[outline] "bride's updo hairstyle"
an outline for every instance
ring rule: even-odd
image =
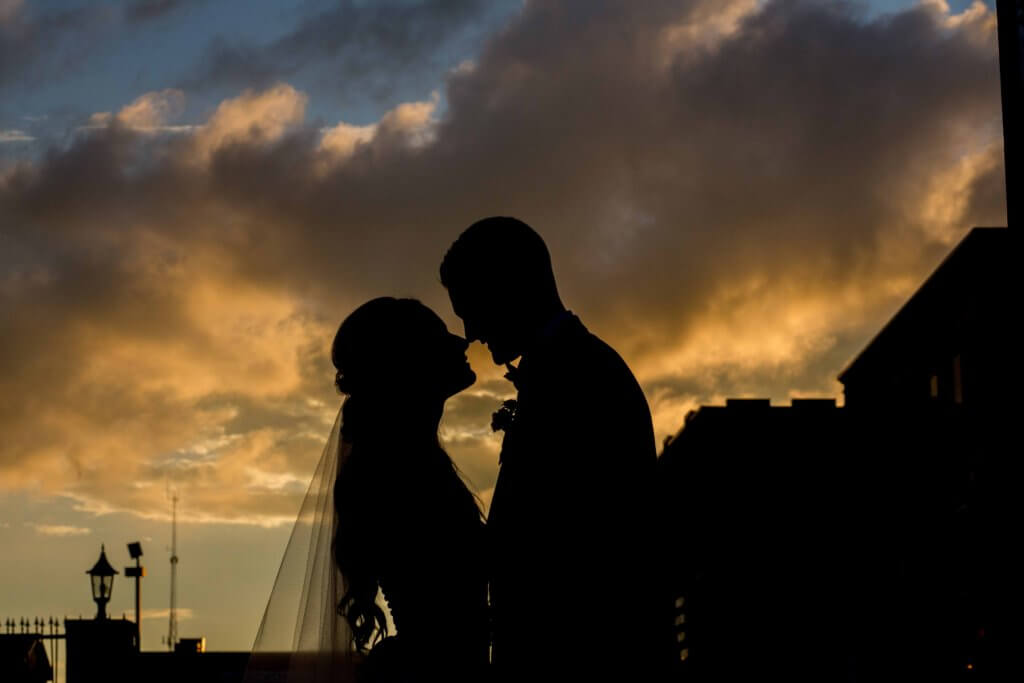
[[[409,356],[410,336],[416,336],[416,324],[433,314],[418,300],[406,298],[379,297],[361,305],[342,322],[335,336],[331,351],[332,362],[337,371],[335,385],[340,392],[349,396],[380,400],[395,389],[398,384],[408,380],[409,367],[403,361]]]

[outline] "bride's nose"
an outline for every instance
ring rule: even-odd
[[[461,352],[465,353],[469,346],[469,342],[464,338],[454,334],[451,335],[456,346]]]

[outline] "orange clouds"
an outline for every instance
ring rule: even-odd
[[[181,90],[173,89],[167,89],[162,91],[145,94],[123,108],[117,115],[117,119],[126,126],[138,129],[152,129],[164,125],[170,120],[180,116],[184,108],[185,95]]]
[[[406,148],[416,148],[432,143],[436,122],[435,115],[440,95],[435,91],[430,100],[403,103],[385,113],[377,123],[363,126],[354,126],[343,122],[324,130],[318,147],[327,155],[316,168],[320,178],[334,166],[347,160],[362,146],[368,149],[382,149],[395,145]]]
[[[235,98],[222,102],[211,117],[197,132],[194,139],[195,155],[206,162],[216,150],[228,144],[256,144],[271,143],[278,140],[291,128],[299,124],[303,120],[308,99],[306,95],[295,90],[291,85],[281,83],[261,92],[247,91]]]
[[[88,528],[66,525],[57,525],[34,524],[30,525],[36,530],[36,532],[45,536],[59,536],[57,537],[72,536],[89,535],[92,531]]]

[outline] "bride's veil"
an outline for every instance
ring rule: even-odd
[[[352,646],[351,631],[345,618],[338,613],[337,606],[346,589],[344,580],[333,559],[332,542],[337,523],[333,495],[336,474],[350,453],[351,445],[341,439],[342,412],[339,411],[294,525],[257,634],[243,682],[278,681],[310,683],[354,681],[355,655]]]

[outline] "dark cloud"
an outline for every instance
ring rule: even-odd
[[[117,17],[116,11],[107,5],[74,7],[69,9],[35,12],[27,4],[15,3],[8,17],[0,23],[0,87],[15,84],[27,85],[65,70],[74,70],[83,57],[93,49],[92,39],[113,24]]]
[[[341,0],[328,9],[302,19],[293,30],[268,44],[239,41],[227,36],[221,36],[212,41],[199,61],[183,81],[183,88],[198,89],[220,86],[239,87],[264,87],[278,80],[287,78],[309,65],[317,63],[328,70],[330,86],[351,91],[371,90],[382,95],[395,91],[399,84],[416,85],[421,74],[445,67],[450,57],[442,52],[474,22],[482,20],[494,8],[482,0],[424,0],[413,2],[391,0],[368,3]]]
[[[293,500],[265,482],[252,488],[225,485],[255,470],[274,482],[317,456],[311,432],[337,410],[326,349],[337,322],[364,299],[383,294],[418,296],[459,330],[438,280],[437,266],[452,238],[484,214],[516,214],[536,226],[550,244],[563,296],[585,323],[619,349],[648,390],[660,436],[677,430],[687,407],[731,395],[834,395],[836,373],[972,225],[1004,223],[997,66],[991,13],[954,20],[937,2],[869,21],[852,4],[780,1],[531,2],[445,83],[446,112],[439,115],[436,102],[411,103],[386,114],[372,130],[341,125],[325,135],[302,120],[306,97],[282,84],[225,102],[195,134],[156,140],[113,123],[0,176],[4,279],[0,280],[0,426],[7,440],[0,461],[8,486],[27,486],[33,466],[81,497],[133,509],[139,503],[97,473],[114,462],[145,482],[163,475],[157,454],[206,452],[201,465],[186,465],[210,517],[256,516],[260,494]],[[493,479],[496,443],[485,427],[505,384],[480,348],[470,358],[482,379],[474,393],[454,399],[445,418],[447,446],[481,490]]]
[[[183,9],[206,2],[206,0],[137,0],[125,6],[124,15],[127,22],[135,24],[158,19]]]
[[[31,88],[40,82],[66,78],[82,71],[88,63],[88,58],[107,43],[118,27],[126,23],[138,29],[140,24],[161,18],[186,7],[198,4],[207,0],[138,0],[118,6],[105,3],[90,3],[64,9],[43,10],[32,7],[26,2],[7,0],[0,5],[0,89],[15,85]]]

